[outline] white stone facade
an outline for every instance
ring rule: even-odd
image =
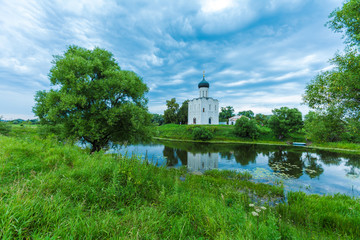
[[[188,152],[187,155],[187,168],[191,171],[198,171],[203,172],[207,170],[216,169],[218,168],[218,162],[219,154],[217,153],[203,153],[205,154],[198,153],[194,153]]]
[[[195,98],[189,101],[188,106],[188,124],[191,125],[195,124],[198,125],[219,125],[219,101],[210,97],[209,96],[209,87],[200,87],[199,83],[199,98]],[[208,86],[210,85],[203,78],[202,84],[205,81]]]

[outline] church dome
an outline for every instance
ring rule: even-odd
[[[209,83],[206,81],[204,76],[203,75],[203,80],[198,84],[198,88],[200,88],[204,87],[209,88]]]

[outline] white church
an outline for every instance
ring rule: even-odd
[[[219,124],[219,100],[209,97],[209,83],[205,79],[205,74],[203,74],[203,80],[198,84],[199,92],[199,97],[193,99],[189,101],[188,106],[188,124],[191,125],[195,124],[200,125],[207,125],[211,124],[215,125]]]

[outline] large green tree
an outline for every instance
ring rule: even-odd
[[[164,112],[164,115],[165,123],[178,123],[178,118],[179,104],[177,103],[175,98],[170,99],[172,100],[167,100],[166,103],[167,108]]]
[[[222,122],[228,122],[228,119],[231,117],[235,116],[233,107],[232,106],[229,106],[225,107],[221,107],[221,110],[219,114],[219,121]]]
[[[308,121],[306,129],[308,134],[318,140],[325,141],[341,140],[358,141],[360,113],[360,83],[359,79],[360,73],[360,55],[359,51],[360,43],[360,1],[356,0],[349,0],[344,2],[343,6],[333,11],[330,15],[329,27],[336,32],[343,32],[348,45],[343,53],[338,53],[330,61],[334,67],[332,70],[320,73],[307,85],[305,93],[303,97],[305,103],[317,111],[315,115],[319,123]],[[318,131],[317,129],[321,128],[320,124],[332,126],[341,125],[341,130],[345,133],[335,137],[331,136],[338,131],[330,131],[326,134],[327,131]],[[317,123],[319,128],[309,127]],[[334,121],[332,124],[328,121]]]
[[[244,116],[242,117],[236,121],[235,125],[234,132],[237,136],[242,137],[250,138],[255,139],[259,137],[259,129],[257,125],[257,123],[255,119],[250,119],[247,117]]]
[[[301,112],[296,108],[292,108],[292,109],[285,107],[281,107],[280,109],[276,109],[272,110],[273,115],[270,118],[268,122],[269,126],[272,130],[275,135],[280,139],[284,138],[282,137],[286,137],[291,133],[292,133],[296,132],[301,129],[303,125],[302,116]]]
[[[35,98],[36,104],[33,109],[34,114],[39,117],[41,124],[56,126],[60,126],[61,132],[65,137],[82,140],[91,144],[91,152],[98,151],[108,146],[109,142],[117,142],[139,140],[149,136],[149,126],[151,122],[151,116],[147,111],[147,99],[143,96],[148,90],[147,86],[138,75],[131,71],[122,71],[111,53],[103,49],[97,48],[90,50],[76,46],[70,46],[63,55],[54,56],[53,65],[49,73],[50,83],[56,87],[48,91],[37,91]]]

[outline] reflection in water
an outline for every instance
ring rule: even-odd
[[[176,167],[183,165],[187,166],[191,171],[203,171],[216,168],[238,170],[246,170],[254,173],[259,168],[286,181],[285,185],[287,184],[297,187],[303,185],[310,193],[334,193],[339,192],[351,195],[360,195],[360,156],[355,154],[336,153],[320,150],[309,149],[305,147],[277,146],[265,145],[237,144],[215,144],[179,142],[155,141],[156,144],[130,146],[127,150],[129,153],[135,150],[141,155],[147,155],[149,160],[154,159],[161,164],[166,163],[167,166]]]
[[[218,157],[219,157],[218,153],[192,153],[188,152],[187,155],[188,162],[187,166],[190,171],[198,171],[203,172],[207,170],[216,169],[218,168]]]

